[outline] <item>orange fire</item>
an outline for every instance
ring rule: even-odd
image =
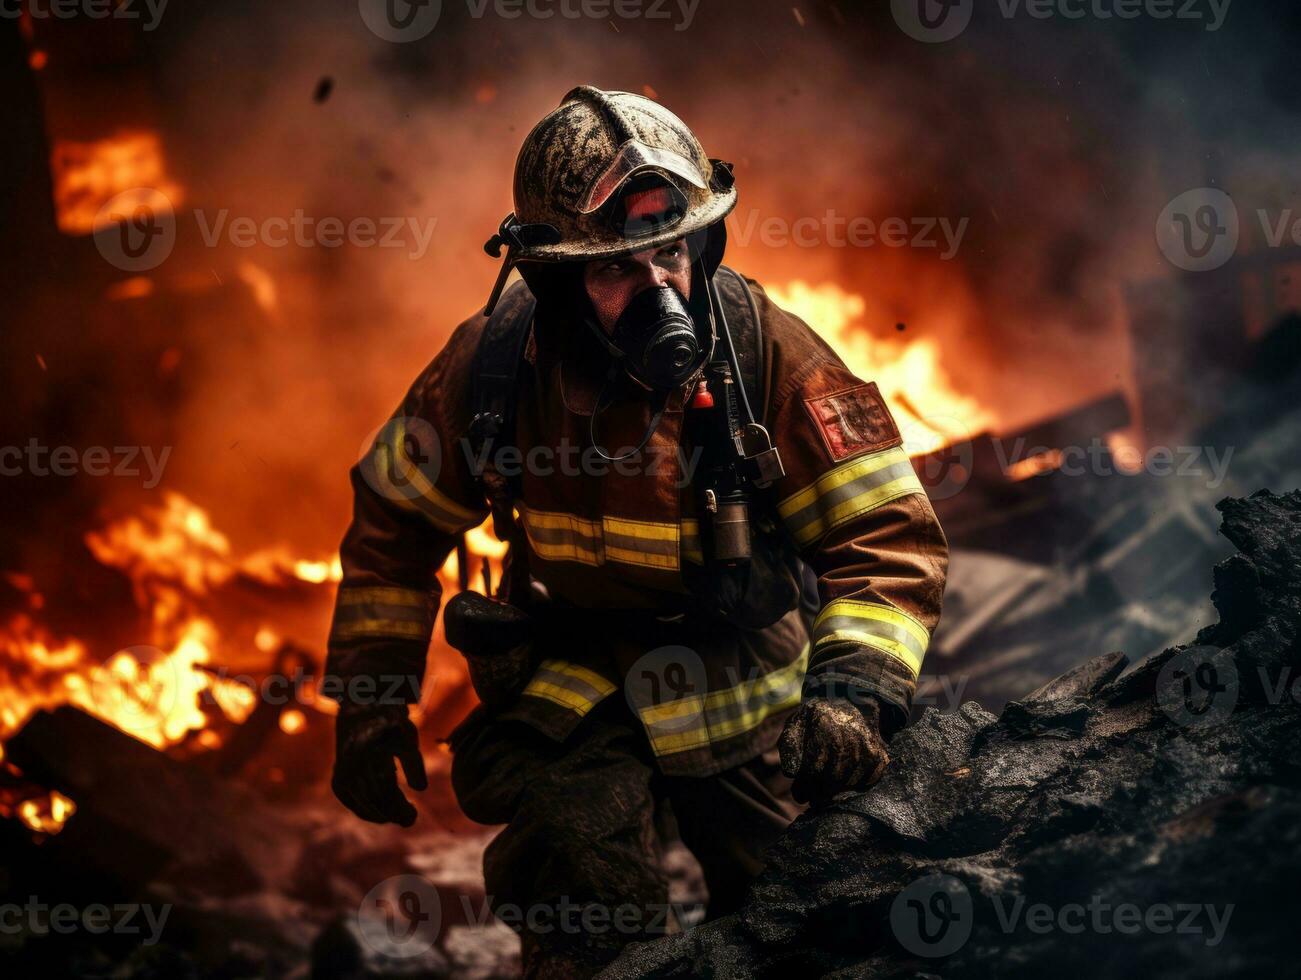
[[[162,504],[115,521],[84,536],[97,561],[122,571],[132,583],[134,600],[151,618],[151,645],[123,649],[98,663],[89,640],[53,637],[33,616],[45,605],[30,576],[12,573],[6,579],[28,596],[27,609],[0,626],[0,763],[3,759],[3,741],[16,732],[35,711],[71,704],[162,750],[189,738],[203,749],[216,749],[222,744],[200,705],[212,701],[231,722],[244,722],[255,706],[255,695],[248,687],[203,668],[217,666],[221,637],[214,613],[204,602],[215,590],[239,577],[270,587],[301,584],[324,586],[341,580],[339,557],[320,559],[297,558],[285,547],[264,548],[242,557],[235,555],[230,540],[214,526],[207,512],[178,493],[166,492]],[[30,829],[54,834],[76,809],[72,801],[53,793],[0,809],[0,815],[18,816]],[[476,587],[483,560],[488,562],[497,581],[505,548],[484,525],[466,537]],[[287,735],[306,728],[306,710],[330,711],[333,705],[322,702],[283,711],[279,725]],[[263,624],[254,635],[253,646],[268,657],[280,646],[282,635],[273,624]],[[457,557],[453,552],[439,574],[448,595],[457,590]]]
[[[50,155],[58,227],[65,233],[75,235],[91,234],[97,229],[100,210],[118,194],[142,188],[164,196],[173,206],[181,203],[182,189],[168,177],[161,142],[157,134],[149,131],[124,131],[105,139],[90,141],[56,140]]]
[[[200,704],[205,692],[231,721],[242,722],[255,706],[250,690],[201,668],[213,665],[219,637],[218,627],[203,607],[203,599],[217,587],[240,575],[271,586],[297,582],[321,584],[339,580],[338,558],[322,560],[296,559],[284,548],[260,550],[240,560],[233,557],[228,539],[213,526],[206,512],[178,494],[167,493],[162,507],[150,508],[86,535],[86,543],[100,563],[123,570],[132,583],[135,602],[151,616],[151,644],[120,650],[101,663],[92,655],[91,642],[78,638],[54,638],[27,612],[17,614],[0,628],[0,741],[13,734],[34,711],[71,704],[162,750],[209,724]],[[26,803],[31,819],[19,812],[29,827],[48,833],[58,828],[74,809],[53,797]],[[213,749],[221,743],[213,734],[199,743]],[[28,601],[32,611],[41,608],[44,602]],[[24,575],[10,581],[31,586]],[[32,589],[28,600],[39,598]]]
[[[931,452],[953,442],[964,440],[994,423],[993,415],[975,400],[957,392],[943,368],[938,343],[926,338],[906,342],[878,339],[861,326],[867,303],[861,295],[848,292],[833,283],[813,285],[799,279],[786,284],[765,287],[777,305],[803,319],[839,354],[853,373],[864,380],[876,382],[901,427],[909,454],[916,455]]]

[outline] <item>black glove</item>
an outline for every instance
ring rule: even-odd
[[[346,705],[341,707],[336,722],[336,754],[332,785],[333,793],[346,807],[362,819],[377,823],[396,823],[406,828],[414,824],[418,812],[399,788],[394,758],[400,762],[410,790],[426,791],[428,783],[415,726],[409,719],[407,705]]]
[[[820,805],[842,791],[865,789],[880,780],[889,762],[888,752],[880,730],[880,709],[875,699],[865,695],[861,705],[844,698],[813,698],[805,701],[788,720],[778,743],[783,773],[793,779],[792,794],[796,802]]]

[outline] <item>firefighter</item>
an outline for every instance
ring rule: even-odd
[[[436,574],[462,534],[492,515],[498,535],[511,542],[508,570],[497,596],[460,592],[444,610],[447,639],[465,653],[481,704],[452,735],[453,785],[463,812],[480,823],[505,826],[484,854],[485,880],[494,911],[520,932],[526,976],[590,977],[630,942],[674,929],[660,857],[661,828],[672,825],[705,871],[711,917],[737,909],[764,853],[804,804],[872,785],[888,763],[886,742],[906,721],[923,657],[939,615],[947,563],[947,543],[877,387],[856,377],[810,328],[722,264],[726,217],[738,199],[730,164],[709,158],[685,123],[650,98],[585,86],[575,89],[525,138],[514,176],[515,207],[487,247],[506,260],[488,306],[458,327],[352,473],[356,510],[341,551],[344,574],[331,631],[328,672],[339,693],[334,791],[361,818],[410,826],[417,814],[399,787],[395,759],[413,791],[427,782],[408,703],[416,699],[441,594]],[[513,268],[523,282],[504,288]]]

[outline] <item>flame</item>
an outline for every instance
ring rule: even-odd
[[[181,201],[182,189],[168,177],[160,139],[155,132],[127,130],[105,139],[92,141],[56,140],[51,153],[51,166],[58,228],[67,234],[82,235],[95,232],[100,209],[118,194],[138,188],[145,188],[164,195],[173,206]]]
[[[56,642],[25,614],[14,617],[0,631],[0,688],[4,699],[0,711],[0,740],[13,734],[35,711],[71,704],[160,749],[176,743],[190,731],[203,727],[207,720],[199,709],[198,695],[223,683],[195,668],[211,662],[216,630],[210,621],[198,617],[187,623],[169,653],[147,645],[119,650],[102,663],[95,663],[86,644],[75,638]],[[228,701],[238,703],[223,690],[219,702],[224,708]]]
[[[466,533],[467,554],[472,558],[468,579],[477,584],[481,572],[483,561],[487,561],[495,583],[500,581],[503,559],[507,550],[507,544],[499,540],[492,532],[492,518],[487,518],[484,523]],[[451,552],[439,572],[446,598],[459,591],[459,562],[456,552]]]
[[[202,597],[241,574],[273,587],[299,581],[314,584],[340,581],[343,572],[337,555],[328,559],[301,559],[284,546],[267,547],[240,559],[234,559],[229,539],[214,527],[207,512],[176,492],[165,492],[163,506],[124,518],[101,531],[87,534],[86,543],[99,562],[125,571],[132,581],[140,608],[153,608],[156,622],[174,617],[174,606],[181,596]]]
[[[765,287],[777,305],[803,319],[837,352],[856,376],[876,383],[903,431],[907,448],[912,455],[929,452],[968,437],[995,422],[992,413],[971,398],[957,392],[943,368],[938,344],[928,337],[904,342],[877,338],[860,325],[868,306],[863,296],[844,290],[834,283],[813,285],[799,279],[786,284]]]
[[[36,711],[71,704],[163,751],[183,741],[207,750],[221,747],[222,741],[202,707],[213,704],[233,723],[242,723],[256,707],[256,692],[238,681],[221,677],[210,669],[218,664],[221,634],[208,600],[216,589],[239,578],[275,588],[323,586],[343,578],[339,556],[317,559],[298,557],[283,545],[264,548],[242,557],[236,555],[229,538],[215,526],[208,512],[178,493],[164,492],[162,503],[123,517],[85,535],[86,546],[100,563],[121,570],[131,583],[134,601],[149,616],[151,645],[121,649],[99,663],[90,639],[54,636],[34,618],[45,604],[32,575],[6,571],[3,578],[26,598],[26,608],[0,624],[0,761],[4,742]],[[76,809],[72,801],[52,793],[0,809],[0,815],[17,817],[39,833],[55,833]],[[466,546],[475,559],[488,561],[498,579],[506,545],[494,539],[487,524],[468,533]],[[269,658],[279,649],[284,637],[274,624],[259,623],[251,647]],[[279,726],[287,735],[302,731],[308,723],[305,711],[317,707],[328,713],[332,705],[324,702],[282,712]],[[457,589],[456,555],[451,556],[441,573],[448,595]]]

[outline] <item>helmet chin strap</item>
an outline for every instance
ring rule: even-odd
[[[616,463],[625,461],[640,453],[649,442],[660,423],[672,392],[695,380],[713,356],[717,342],[717,333],[715,324],[712,277],[707,273],[702,259],[698,258],[693,264],[693,281],[692,298],[687,301],[698,336],[702,322],[708,326],[708,345],[702,347],[702,356],[689,377],[672,389],[657,389],[645,383],[627,366],[627,354],[615,345],[593,315],[584,315],[583,320],[610,354],[612,362],[589,420],[589,441],[599,456],[607,462]],[[648,428],[636,448],[619,456],[610,456],[600,445],[596,432],[598,415],[610,405],[606,400],[619,378],[620,368],[630,379],[651,396],[653,412]],[[705,318],[701,319],[698,297],[703,297]]]
[[[628,452],[617,456],[610,456],[600,445],[596,430],[598,416],[607,406],[605,400],[618,376],[618,364],[614,363],[611,367],[589,420],[589,441],[596,452],[605,462],[617,463],[625,461],[639,454],[649,442],[661,422],[671,391],[667,390],[656,391],[650,390],[653,400],[654,411],[648,427],[638,445]]]

